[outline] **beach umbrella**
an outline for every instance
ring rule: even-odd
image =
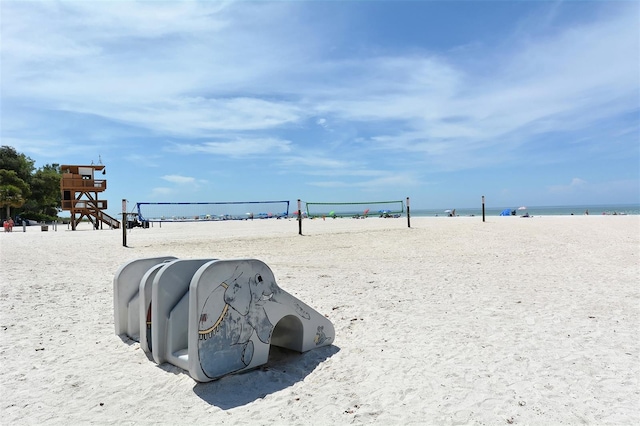
[[[335,215],[335,211],[331,211],[330,213],[329,211],[329,216],[334,216]]]
[[[443,211],[446,213],[450,213],[453,211],[449,209],[448,209]]]
[[[363,213],[365,215],[367,215],[369,213],[370,209],[365,209]]]

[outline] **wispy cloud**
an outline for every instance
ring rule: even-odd
[[[637,105],[638,69],[637,56],[627,54],[638,50],[635,19],[627,14],[614,15],[608,20],[578,25],[550,38],[530,39],[514,37],[503,55],[495,55],[492,76],[476,76],[440,54],[431,53],[373,57],[355,60],[306,57],[305,70],[287,68],[301,58],[303,40],[287,40],[287,48],[299,54],[281,63],[278,55],[268,62],[262,52],[255,61],[243,62],[251,71],[239,71],[233,59],[239,50],[246,57],[283,40],[277,35],[253,31],[240,37],[239,31],[245,27],[234,18],[248,16],[248,11],[203,3],[109,3],[99,5],[100,13],[76,3],[38,4],[29,21],[8,26],[2,53],[10,68],[30,66],[31,72],[5,73],[7,96],[35,97],[49,107],[62,111],[94,115],[166,135],[200,137],[228,131],[265,131],[300,122],[313,113],[344,122],[395,122],[394,133],[380,133],[371,139],[380,150],[405,150],[456,159],[459,151],[473,152],[496,144],[497,138],[510,144],[523,144],[540,132],[575,129]],[[282,13],[283,5],[259,8],[261,12]],[[328,73],[324,83],[317,80],[316,69]],[[293,78],[297,87],[286,90],[285,82]],[[239,41],[226,45],[221,40],[239,36]],[[49,67],[59,61],[71,62],[71,66]],[[152,48],[148,54],[141,57],[138,48]],[[91,24],[92,30],[82,37],[76,37]],[[45,16],[59,17],[43,25]],[[24,31],[30,22],[36,33]],[[405,141],[397,145],[388,143],[389,139]],[[508,138],[518,131],[518,142]],[[187,37],[192,41],[185,45],[180,38]],[[329,118],[316,121],[323,127]],[[459,168],[474,166],[457,162]],[[154,19],[145,19],[152,10]],[[452,123],[450,117],[461,117]]]
[[[127,154],[124,158],[129,162],[133,164],[137,167],[141,166],[148,167],[159,167],[160,161],[160,157],[157,155],[147,153],[146,155],[140,154]]]
[[[54,152],[93,158],[105,148],[113,159],[126,149],[125,159],[143,167],[168,167],[168,161],[221,157],[240,162],[257,157],[274,166],[273,173],[312,176],[314,186],[368,189],[417,185],[428,173],[472,171],[476,169],[561,164],[606,157],[612,160],[637,155],[637,143],[640,79],[640,52],[638,6],[634,2],[609,4],[590,3],[581,6],[590,13],[576,14],[577,4],[559,2],[529,9],[507,29],[495,29],[499,45],[490,45],[472,36],[452,48],[438,49],[437,43],[411,36],[384,50],[351,28],[348,12],[339,21],[332,12],[340,3],[296,2],[190,2],[2,2],[2,141],[39,156]],[[167,175],[161,178],[176,185],[188,183],[198,186],[207,168],[194,168],[193,177]],[[373,32],[382,39],[388,29],[385,23]],[[547,186],[555,193],[578,185]],[[429,7],[412,2],[402,7]]]
[[[629,194],[633,194],[640,195],[640,182],[637,178],[627,179],[609,179],[594,181],[589,181],[579,178],[574,178],[569,183],[552,185],[547,187],[547,194],[544,198],[557,205],[583,204],[638,203],[637,199],[629,196]]]
[[[584,180],[580,178],[573,178],[569,184],[563,185],[554,185],[549,187],[549,192],[560,193],[565,193],[583,189],[589,184]]]
[[[162,179],[166,181],[183,185],[186,184],[192,184],[196,182],[196,179],[192,177],[183,176],[177,175],[164,175],[166,176],[162,176]]]
[[[296,168],[301,168],[312,171],[315,170],[328,170],[332,173],[341,172],[346,172],[362,166],[362,164],[352,161],[348,161],[324,156],[322,152],[311,152],[304,155],[290,155],[281,157],[278,161],[279,167]]]
[[[238,157],[243,157],[267,154],[277,154],[286,153],[291,151],[291,142],[274,138],[237,138],[237,140],[216,142],[206,142],[198,144],[190,144],[178,143],[167,148],[168,151],[184,154],[208,154],[221,156]]]
[[[57,105],[58,110],[99,116],[121,123],[150,130],[159,134],[181,137],[205,137],[232,130],[248,131],[257,130],[269,130],[301,119],[298,106],[249,98],[215,99],[192,98],[152,99],[131,101],[119,99],[115,96],[111,96],[109,101],[100,100],[90,104],[82,100],[71,101],[67,100]]]
[[[170,195],[172,195],[175,191],[174,189],[167,187],[153,187],[151,191],[150,195],[152,199],[161,198]]]

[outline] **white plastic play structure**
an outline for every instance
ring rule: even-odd
[[[143,350],[151,355],[156,364],[167,362],[186,370],[196,381],[205,382],[217,379],[225,375],[255,368],[268,362],[270,344],[301,352],[328,345],[334,341],[335,333],[332,323],[322,315],[279,287],[270,268],[261,261],[254,259],[219,260],[213,259],[197,259],[181,260],[170,256],[135,260],[122,265],[114,275],[114,309],[115,329],[116,335],[126,335],[140,343]]]
[[[116,273],[114,279],[114,316],[116,335],[126,334],[134,340],[139,341],[140,337],[140,331],[146,328],[141,325],[140,316],[140,306],[144,306],[148,307],[148,304],[140,304],[140,292],[145,293],[144,289],[140,284],[141,280],[150,268],[177,258],[169,256],[165,257],[138,259],[130,262],[120,267]],[[146,313],[147,309],[145,309],[145,322],[146,324]]]

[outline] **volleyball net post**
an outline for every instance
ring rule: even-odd
[[[298,217],[298,221],[299,235],[302,235],[302,216],[301,205],[301,201],[299,198],[297,201],[297,205],[298,211],[297,209]]]
[[[122,238],[123,243],[123,247],[127,247],[127,237],[126,232],[127,226],[127,201],[126,199],[122,199],[122,224],[121,226],[123,231]]]

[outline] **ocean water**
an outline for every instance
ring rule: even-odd
[[[485,205],[485,217],[492,216],[499,216],[501,212],[507,209],[516,211],[516,215],[522,215],[528,213],[533,216],[554,216],[577,215],[584,215],[587,210],[590,215],[612,214],[633,215],[640,215],[640,204],[613,204],[611,205],[584,205],[562,206],[526,206],[527,208],[523,210],[517,210],[521,206],[509,207],[490,207]],[[422,217],[449,216],[445,209],[415,209],[411,208],[410,212],[411,216]],[[456,216],[482,216],[482,205],[477,207],[465,208],[455,208]]]

